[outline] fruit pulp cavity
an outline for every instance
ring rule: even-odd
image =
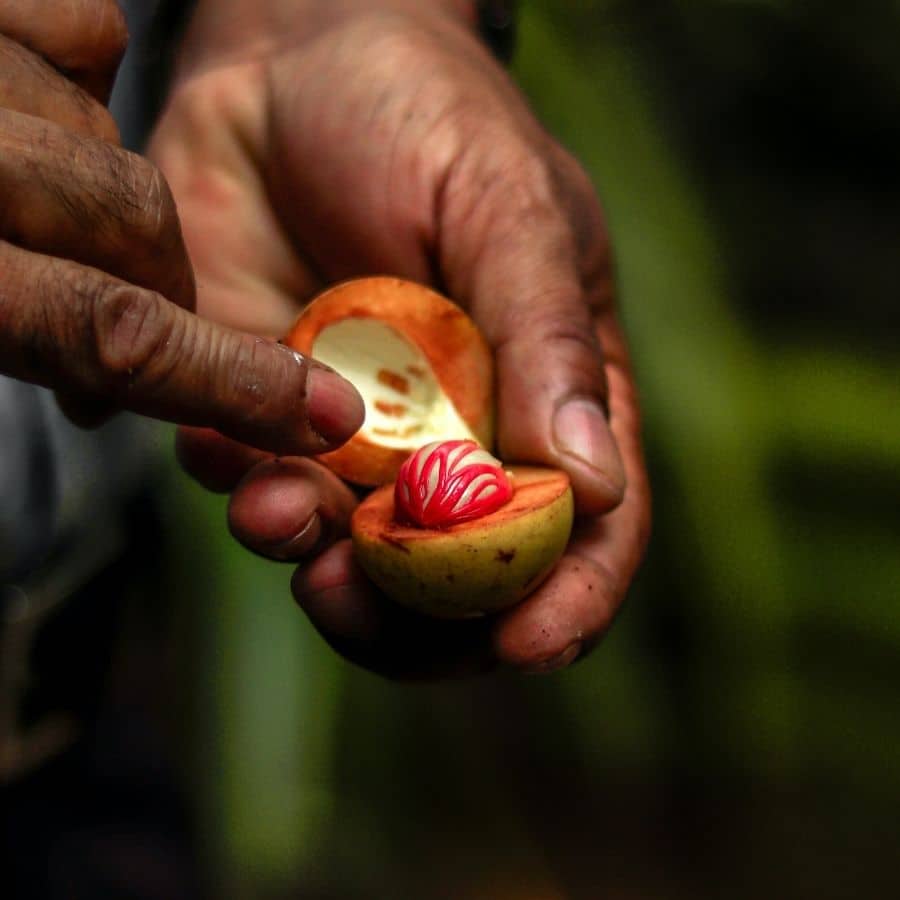
[[[409,448],[440,438],[472,438],[473,434],[443,390],[423,352],[392,327],[374,318],[348,317],[323,328],[313,342],[312,356],[339,371],[355,385],[365,401],[365,420],[359,434],[374,444],[394,448]]]

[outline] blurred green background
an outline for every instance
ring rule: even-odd
[[[550,129],[587,164],[605,204],[617,259],[621,305],[639,373],[655,499],[655,532],[646,563],[614,631],[588,660],[549,678],[505,676],[434,687],[388,683],[342,663],[322,643],[289,599],[290,568],[260,562],[239,550],[224,533],[223,503],[171,474],[182,543],[172,549],[172,586],[182,599],[187,758],[216,897],[241,899],[296,897],[324,900],[556,900],[560,898],[844,898],[900,896],[900,713],[896,696],[900,685],[900,411],[898,282],[900,118],[900,6],[871,0],[851,4],[738,0],[620,2],[535,0],[524,3],[515,73]]]

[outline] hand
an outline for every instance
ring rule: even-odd
[[[565,468],[572,478],[581,517],[566,555],[550,578],[519,607],[488,622],[434,622],[399,609],[379,596],[353,563],[346,531],[355,498],[344,485],[312,463],[268,459],[207,432],[181,432],[179,450],[187,469],[211,488],[231,491],[230,528],[247,547],[272,558],[306,560],[293,579],[295,597],[327,640],[346,656],[372,669],[403,678],[472,672],[501,662],[524,669],[548,670],[570,662],[608,629],[641,556],[649,524],[649,494],[640,448],[637,404],[624,341],[613,311],[606,233],[592,186],[581,168],[541,129],[512,83],[462,21],[433,4],[382,3],[392,11],[374,14],[347,0],[338,15],[310,32],[288,19],[268,37],[241,21],[244,43],[217,30],[202,5],[185,53],[186,64],[153,144],[179,200],[188,244],[200,274],[200,308],[223,321],[271,334],[285,333],[305,299],[326,283],[360,274],[391,273],[436,285],[469,309],[495,349],[498,371],[499,454],[509,462],[540,462]],[[277,20],[278,0],[270,0],[262,19]]]
[[[64,408],[78,421],[98,420],[118,407],[181,422],[212,425],[244,441],[281,452],[320,452],[345,440],[362,421],[360,398],[348,383],[297,354],[252,335],[240,334],[194,316],[194,280],[171,193],[159,171],[144,159],[119,148],[116,125],[103,105],[127,40],[125,25],[115,0],[60,3],[52,10],[33,0],[0,3],[0,191],[3,197],[0,232],[0,372],[56,389]]]

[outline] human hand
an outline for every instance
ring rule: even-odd
[[[116,0],[59,3],[51,10],[35,0],[0,1],[0,189],[4,205],[0,221],[0,367],[1,373],[56,389],[63,408],[78,422],[96,421],[118,407],[180,422],[211,425],[236,438],[281,453],[323,452],[350,436],[362,419],[361,401],[349,383],[285,348],[195,317],[195,283],[170,190],[159,171],[143,158],[119,148],[116,126],[104,106],[128,35]]]
[[[613,311],[607,236],[592,186],[581,168],[539,126],[516,88],[449,5],[383,2],[386,13],[344,0],[333,17],[322,12],[313,28],[305,15],[278,20],[278,0],[268,0],[265,27],[255,32],[250,13],[233,34],[200,12],[189,39],[182,72],[153,149],[179,200],[188,244],[200,274],[200,308],[219,319],[274,335],[286,333],[303,302],[326,283],[356,275],[386,272],[435,285],[469,309],[495,350],[498,375],[498,444],[502,459],[563,467],[572,477],[580,519],[567,552],[549,579],[520,606],[492,620],[446,624],[398,609],[378,595],[354,564],[346,532],[355,497],[315,463],[271,460],[207,432],[182,432],[178,440],[185,467],[209,487],[233,491],[229,514],[232,531],[248,547],[274,559],[306,561],[292,580],[298,601],[327,640],[347,657],[375,670],[403,678],[473,672],[500,662],[528,670],[549,670],[570,662],[608,629],[641,557],[649,523],[649,493],[640,448],[638,411],[625,342]]]

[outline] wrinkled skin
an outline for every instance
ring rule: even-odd
[[[115,0],[89,0],[52,4],[35,0],[0,1],[0,196],[0,373],[55,389],[65,411],[78,423],[97,424],[120,407],[182,423],[213,426],[233,437],[276,452],[313,453],[341,443],[358,425],[362,416],[361,399],[347,382],[253,333],[241,334],[194,315],[195,284],[172,195],[160,171],[143,158],[120,148],[117,127],[104,106],[127,41],[127,28]]]
[[[383,272],[432,284],[468,309],[495,350],[498,373],[498,451],[505,461],[547,463],[570,472],[580,518],[567,553],[550,579],[519,607],[494,619],[454,623],[427,620],[399,609],[378,595],[353,562],[347,532],[356,495],[333,475],[309,459],[277,458],[203,429],[182,429],[178,452],[186,469],[210,489],[232,492],[228,519],[233,534],[250,549],[272,559],[300,562],[292,583],[296,599],[328,642],[352,661],[395,678],[425,678],[472,673],[503,664],[530,671],[549,671],[569,663],[606,633],[642,556],[649,525],[649,494],[640,445],[638,408],[625,343],[613,309],[607,236],[598,203],[584,170],[540,127],[510,79],[465,24],[434,16],[367,11],[295,35],[288,29],[243,49],[194,28],[174,91],[151,148],[173,189],[196,272],[202,315],[273,338],[286,332],[303,303],[326,284],[352,276]]]

